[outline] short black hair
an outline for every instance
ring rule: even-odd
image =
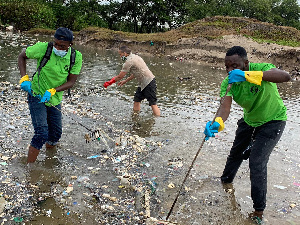
[[[236,54],[241,57],[245,59],[247,59],[247,53],[245,49],[243,47],[239,46],[234,46],[232,47],[227,51],[226,56],[231,56]]]
[[[130,54],[131,53],[131,49],[129,47],[125,46],[122,46],[118,49],[122,52],[126,52],[124,53]]]

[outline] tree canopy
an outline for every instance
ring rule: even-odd
[[[148,33],[164,31],[170,29],[176,28],[186,23],[212,16],[224,16],[254,18],[263,22],[267,22],[282,26],[291,26],[300,29],[300,7],[296,0],[149,0],[88,0],[0,0],[0,23],[4,24],[13,24],[18,30],[28,30],[32,28],[45,28],[54,29],[61,26],[67,27],[75,31],[91,26],[108,28],[113,30],[117,30],[140,33]]]

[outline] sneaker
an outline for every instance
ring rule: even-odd
[[[249,214],[249,218],[254,222],[254,224],[262,225],[264,224],[263,213],[264,212],[255,212],[257,211],[254,212]]]
[[[262,220],[260,217],[256,216],[252,217],[251,216],[251,220],[255,223],[253,224],[263,225],[264,223],[263,217]]]

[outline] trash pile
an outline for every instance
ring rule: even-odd
[[[156,147],[161,147],[162,143],[155,143],[136,136],[132,136],[128,133],[123,133],[121,136],[116,138],[114,150],[103,151],[101,154],[87,156],[75,155],[87,161],[87,168],[78,168],[70,162],[63,164],[62,170],[73,170],[77,170],[75,174],[80,174],[79,176],[73,175],[63,180],[67,185],[61,185],[61,183],[53,185],[51,192],[55,194],[55,200],[71,212],[75,212],[79,215],[92,214],[88,211],[94,210],[95,217],[95,221],[110,224],[133,224],[138,223],[142,224],[147,217],[145,202],[145,196],[155,192],[155,178],[148,178],[142,172],[142,168],[148,166],[143,161],[151,151],[155,151]],[[106,179],[103,179],[102,170],[106,170],[107,175]],[[78,202],[86,207],[77,207]]]
[[[30,122],[26,118],[29,114],[25,106],[26,103],[23,97],[14,96],[11,98],[6,98],[9,96],[15,91],[16,87],[8,82],[2,82],[0,85],[0,142],[0,167],[1,171],[0,184],[0,215],[2,222],[8,221],[12,220],[16,222],[22,222],[24,217],[26,217],[32,214],[33,204],[31,200],[32,197],[31,186],[24,178],[24,174],[14,174],[14,170],[18,168],[12,168],[12,163],[23,158],[25,153],[20,148],[20,144],[23,140],[28,138],[28,132],[27,132]]]
[[[86,221],[86,217],[95,222],[106,224],[145,224],[146,220],[150,218],[150,198],[155,191],[157,185],[155,181],[156,177],[149,177],[142,171],[149,166],[146,161],[147,157],[158,148],[162,147],[164,143],[145,139],[136,135],[131,135],[129,131],[115,128],[112,122],[106,121],[104,117],[91,109],[79,94],[73,96],[71,101],[63,105],[63,113],[71,114],[75,119],[87,121],[90,119],[98,132],[90,142],[86,143],[86,135],[82,135],[84,130],[67,118],[63,118],[66,128],[63,138],[70,139],[66,141],[62,141],[57,148],[56,154],[51,154],[42,149],[37,162],[32,165],[26,165],[27,148],[33,134],[33,130],[25,95],[18,86],[7,82],[0,82],[0,120],[1,124],[0,139],[0,165],[2,172],[0,179],[0,222],[11,221],[18,223],[29,221],[38,216],[55,217],[55,207],[60,207],[62,213],[72,221]],[[51,199],[56,201],[54,208],[48,208],[47,204]],[[85,93],[87,97],[93,93]],[[170,166],[179,166],[175,163]],[[75,134],[81,134],[80,138]]]

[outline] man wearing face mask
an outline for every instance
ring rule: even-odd
[[[155,116],[160,116],[160,110],[156,104],[157,100],[156,95],[156,82],[155,77],[141,57],[132,53],[130,48],[126,46],[121,46],[118,52],[123,61],[125,62],[120,73],[109,81],[106,82],[102,85],[106,88],[119,80],[118,86],[122,86],[129,81],[135,78],[138,80],[139,85],[134,96],[134,104],[133,109],[135,112],[139,112],[141,103],[142,100],[147,99],[149,103]],[[126,80],[122,80],[128,72],[130,75]]]
[[[26,72],[26,59],[37,59],[37,67],[38,69],[47,50],[48,46],[48,42],[39,42],[32,46],[21,52],[18,58],[18,64],[21,76],[20,84],[22,90],[28,92],[28,104],[35,133],[31,141],[28,152],[28,157],[27,162],[31,163],[35,162],[40,151],[43,145],[46,143],[46,150],[53,150],[61,137],[62,129],[61,103],[63,95],[63,91],[72,87],[75,83],[82,67],[82,55],[79,51],[75,50],[75,62],[70,70],[71,51],[71,47],[73,43],[73,32],[67,28],[61,27],[56,30],[54,36],[53,49],[48,61],[42,68],[39,73],[35,73],[31,82]]]

